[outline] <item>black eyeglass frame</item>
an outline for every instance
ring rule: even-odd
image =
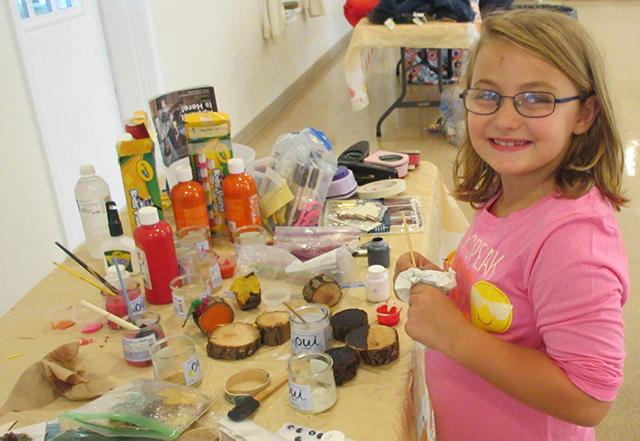
[[[543,92],[527,91],[521,92],[513,96],[503,95],[498,94],[497,92],[489,89],[473,88],[467,88],[458,97],[462,99],[464,107],[467,111],[477,115],[486,116],[496,113],[500,108],[503,98],[511,98],[514,102],[514,107],[518,113],[520,115],[527,118],[543,118],[549,116],[555,112],[556,104],[561,104],[577,100],[583,101],[593,94],[592,92],[583,93],[574,96],[562,98],[557,98],[552,92]],[[535,116],[524,115],[520,110],[516,102],[516,97],[527,94],[531,94],[532,93],[550,95],[553,99],[553,107],[550,113],[545,115]],[[467,107],[466,98],[467,95],[470,90],[477,91],[483,91],[495,94],[498,98],[496,108],[492,112],[486,113],[481,113],[471,110]]]

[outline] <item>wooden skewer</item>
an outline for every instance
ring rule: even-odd
[[[102,291],[103,292],[109,295],[116,296],[114,295],[118,295],[105,286],[100,284],[81,274],[72,269],[66,265],[55,262],[53,262],[54,265],[70,274]]]
[[[307,324],[307,322],[291,305],[286,302],[283,302],[284,305],[298,318],[303,322],[301,323]]]
[[[415,258],[412,244],[411,239],[406,221],[405,215],[406,214],[402,213],[403,225],[403,230],[405,234],[406,239],[413,267],[417,267]]]
[[[117,293],[118,289],[101,276],[101,275],[92,268],[73,253],[58,242],[56,240],[55,244],[80,265],[88,272],[94,277],[111,290],[115,293]]]
[[[85,300],[81,300],[80,303],[85,307],[95,312],[126,329],[135,331],[139,331],[140,329],[139,327],[133,324],[128,322],[117,316],[108,312],[89,302]]]

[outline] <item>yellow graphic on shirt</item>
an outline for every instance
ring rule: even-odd
[[[512,314],[513,306],[508,298],[499,288],[487,281],[478,281],[471,288],[471,319],[474,326],[492,333],[504,333],[510,328],[512,321]]]

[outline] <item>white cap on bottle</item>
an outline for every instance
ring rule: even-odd
[[[193,176],[192,172],[191,167],[187,166],[183,167],[179,167],[177,170],[177,177],[179,182],[187,182],[193,180]]]
[[[230,158],[227,164],[228,166],[228,170],[230,174],[240,174],[244,172],[245,170],[244,160],[241,158]]]
[[[381,277],[385,276],[384,275],[387,271],[385,267],[381,265],[376,264],[368,267],[368,274],[375,278]]]
[[[105,278],[106,280],[118,288],[120,285],[116,265],[112,265],[107,268]],[[124,283],[129,276],[129,274],[126,270],[126,266],[119,264],[117,264],[119,271],[120,269],[120,274]]]
[[[137,213],[141,225],[153,225],[159,222],[159,216],[158,211],[156,207],[151,206],[149,207],[144,207],[139,209]]]
[[[84,164],[79,167],[80,174],[83,176],[89,176],[95,174],[95,169],[94,165],[90,164]]]

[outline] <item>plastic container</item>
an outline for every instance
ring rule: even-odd
[[[332,329],[330,323],[330,310],[326,305],[313,304],[297,307],[295,310],[307,323],[303,323],[295,314],[289,314],[289,319],[291,330],[291,346],[293,354],[303,353],[320,352],[324,351],[331,346],[333,339]]]
[[[255,181],[251,175],[245,173],[244,161],[239,158],[232,158],[228,162],[229,175],[224,178],[222,185],[224,200],[225,211],[232,241],[234,231],[241,227],[252,225],[261,225],[261,221],[258,195]]]
[[[333,360],[327,353],[306,353],[291,357],[288,362],[289,397],[292,407],[299,412],[307,414],[316,414],[325,411],[333,406],[337,399],[335,381],[333,371]]]
[[[177,175],[179,183],[171,189],[171,197],[175,223],[177,232],[187,228],[198,227],[208,228],[209,224],[206,195],[201,184],[193,180],[192,172],[190,167],[180,167],[177,171]]]
[[[388,270],[381,265],[373,265],[368,268],[368,271],[364,281],[367,300],[371,302],[381,302],[387,300],[390,295],[390,284]]]
[[[202,378],[202,371],[200,361],[196,349],[194,340],[190,337],[185,335],[179,335],[165,338],[156,342],[150,349],[153,365],[154,375],[155,379],[190,386],[197,386],[201,384]]]
[[[123,265],[126,272],[132,275],[136,275],[140,273],[140,268],[135,243],[132,239],[124,235],[123,229],[116,204],[113,200],[106,203],[106,210],[108,222],[108,228],[110,237],[101,245],[101,249],[105,271],[111,266],[117,263]]]
[[[400,314],[402,310],[402,306],[400,305],[388,303],[382,303],[376,307],[377,322],[381,325],[390,326],[394,326],[398,324],[400,320]]]
[[[127,330],[123,338],[123,350],[125,361],[130,365],[138,367],[152,366],[152,358],[150,349],[156,341],[163,339],[165,337],[164,332],[160,324],[160,317],[158,314],[146,311],[133,317],[132,322],[137,326],[141,328],[139,331],[133,331]]]
[[[90,164],[84,164],[79,167],[81,177],[77,182],[74,193],[81,218],[83,228],[87,247],[92,257],[98,259],[102,257],[101,248],[102,243],[109,237],[107,222],[105,203],[111,199],[109,188],[105,180],[95,174],[95,167]]]
[[[160,221],[157,209],[153,207],[144,207],[137,211],[141,224],[134,230],[134,237],[137,247],[141,270],[144,279],[146,300],[152,304],[167,304],[172,303],[172,296],[169,282],[179,274],[176,253],[171,226],[166,221]]]

